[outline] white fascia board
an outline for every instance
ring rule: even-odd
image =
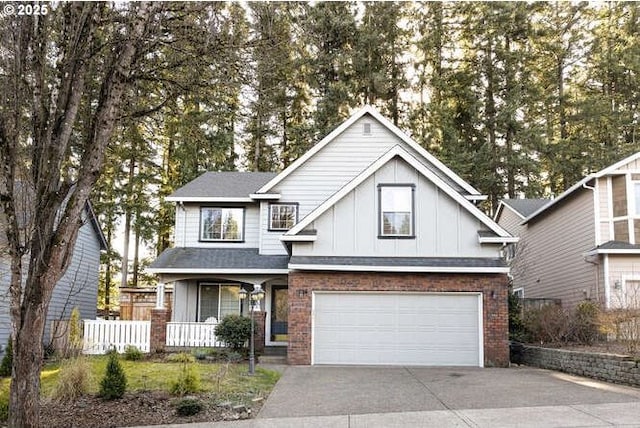
[[[605,168],[593,175],[596,177],[601,177],[613,173],[621,167],[627,164],[640,158],[640,152],[636,152],[636,153],[610,166]]]
[[[607,254],[636,255],[640,256],[640,249],[595,249],[584,254],[588,256],[600,254]]]
[[[435,166],[443,172],[450,178],[468,192],[475,195],[480,195],[480,192],[464,180],[421,146],[376,110],[370,106],[366,106],[370,109],[366,112],[370,114],[380,122],[399,138],[406,143],[413,149]]]
[[[317,235],[283,235],[279,237],[280,241],[287,242],[312,242],[317,240]]]
[[[370,105],[366,105],[355,113],[348,119],[339,126],[288,167],[257,191],[256,193],[266,193],[308,160],[339,135],[354,123],[366,114],[369,114],[419,154],[425,158],[437,168],[468,192],[474,195],[480,195],[480,192],[464,180],[397,127]]]
[[[223,268],[219,269],[207,269],[185,268],[146,268],[145,271],[154,274],[201,274],[205,275],[210,274],[288,274],[288,269],[254,269],[234,268],[227,269]]]
[[[359,119],[371,109],[369,106],[365,106],[354,114],[315,145],[275,177],[258,190],[256,193],[266,193],[308,160],[339,135]]]
[[[254,202],[254,200],[249,197],[166,197],[164,201],[173,202],[208,202],[231,203],[241,203]]]
[[[509,273],[509,267],[441,267],[419,266],[380,266],[340,265],[328,265],[306,264],[289,264],[289,270],[333,271],[366,272],[411,272],[434,273]]]
[[[520,240],[519,239],[518,237],[484,237],[478,236],[478,240],[480,244],[501,244],[516,243]]]
[[[399,145],[396,145],[375,161],[365,170],[314,210],[295,226],[286,233],[287,237],[298,233],[308,226],[320,216],[384,165],[396,156],[400,157],[431,181],[439,188],[461,205],[496,234],[502,237],[512,237],[509,233],[483,213],[472,203],[445,182],[412,155],[405,149]]]
[[[474,194],[468,194],[470,195],[465,195],[465,198],[471,201],[483,201],[488,199],[488,195]]]
[[[640,151],[596,173],[590,174],[572,186],[549,203],[533,213],[522,222],[521,225],[525,224],[538,215],[555,205],[560,201],[564,199],[571,194],[594,178],[600,178],[604,176],[614,174],[618,169],[627,164],[640,158]]]
[[[249,195],[249,197],[253,200],[277,200],[281,199],[281,194],[270,193],[266,193],[260,194],[254,193]]]

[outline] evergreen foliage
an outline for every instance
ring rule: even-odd
[[[123,397],[126,390],[127,382],[125,374],[121,364],[118,358],[117,352],[111,350],[109,357],[104,376],[100,383],[100,390],[99,394],[103,399],[108,400],[118,399]]]
[[[13,342],[11,337],[8,338],[7,344],[4,350],[4,354],[1,362],[0,363],[0,377],[11,377],[12,370],[13,354]]]
[[[216,327],[215,332],[216,336],[230,347],[235,350],[242,348],[250,338],[251,327],[252,319],[238,315],[233,314],[225,316],[222,320]]]

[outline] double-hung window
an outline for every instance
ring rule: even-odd
[[[244,208],[219,208],[201,207],[200,230],[200,239],[203,241],[234,241],[238,242],[243,240],[244,212]]]
[[[414,194],[415,186],[411,184],[382,184],[378,186],[379,192],[379,237],[402,238],[412,238],[415,236],[414,227],[414,210],[415,206],[414,201]]]
[[[274,203],[269,205],[269,230],[276,231],[285,231],[290,229],[297,223],[298,205],[296,204]]]

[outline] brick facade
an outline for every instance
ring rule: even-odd
[[[167,324],[171,318],[171,311],[165,308],[155,308],[151,310],[150,352],[164,352],[166,345],[166,336]]]
[[[485,366],[506,367],[509,363],[508,332],[508,282],[506,274],[444,274],[345,272],[291,272],[289,276],[288,353],[288,363],[295,365],[306,365],[311,363],[311,315],[313,291],[370,291],[417,292],[481,292],[483,296],[484,358]]]

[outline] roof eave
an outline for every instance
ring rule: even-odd
[[[432,266],[390,266],[350,265],[293,264],[289,263],[289,270],[335,271],[360,272],[409,272],[432,273],[470,273],[474,274],[481,273],[509,273],[509,267],[454,267]]]

